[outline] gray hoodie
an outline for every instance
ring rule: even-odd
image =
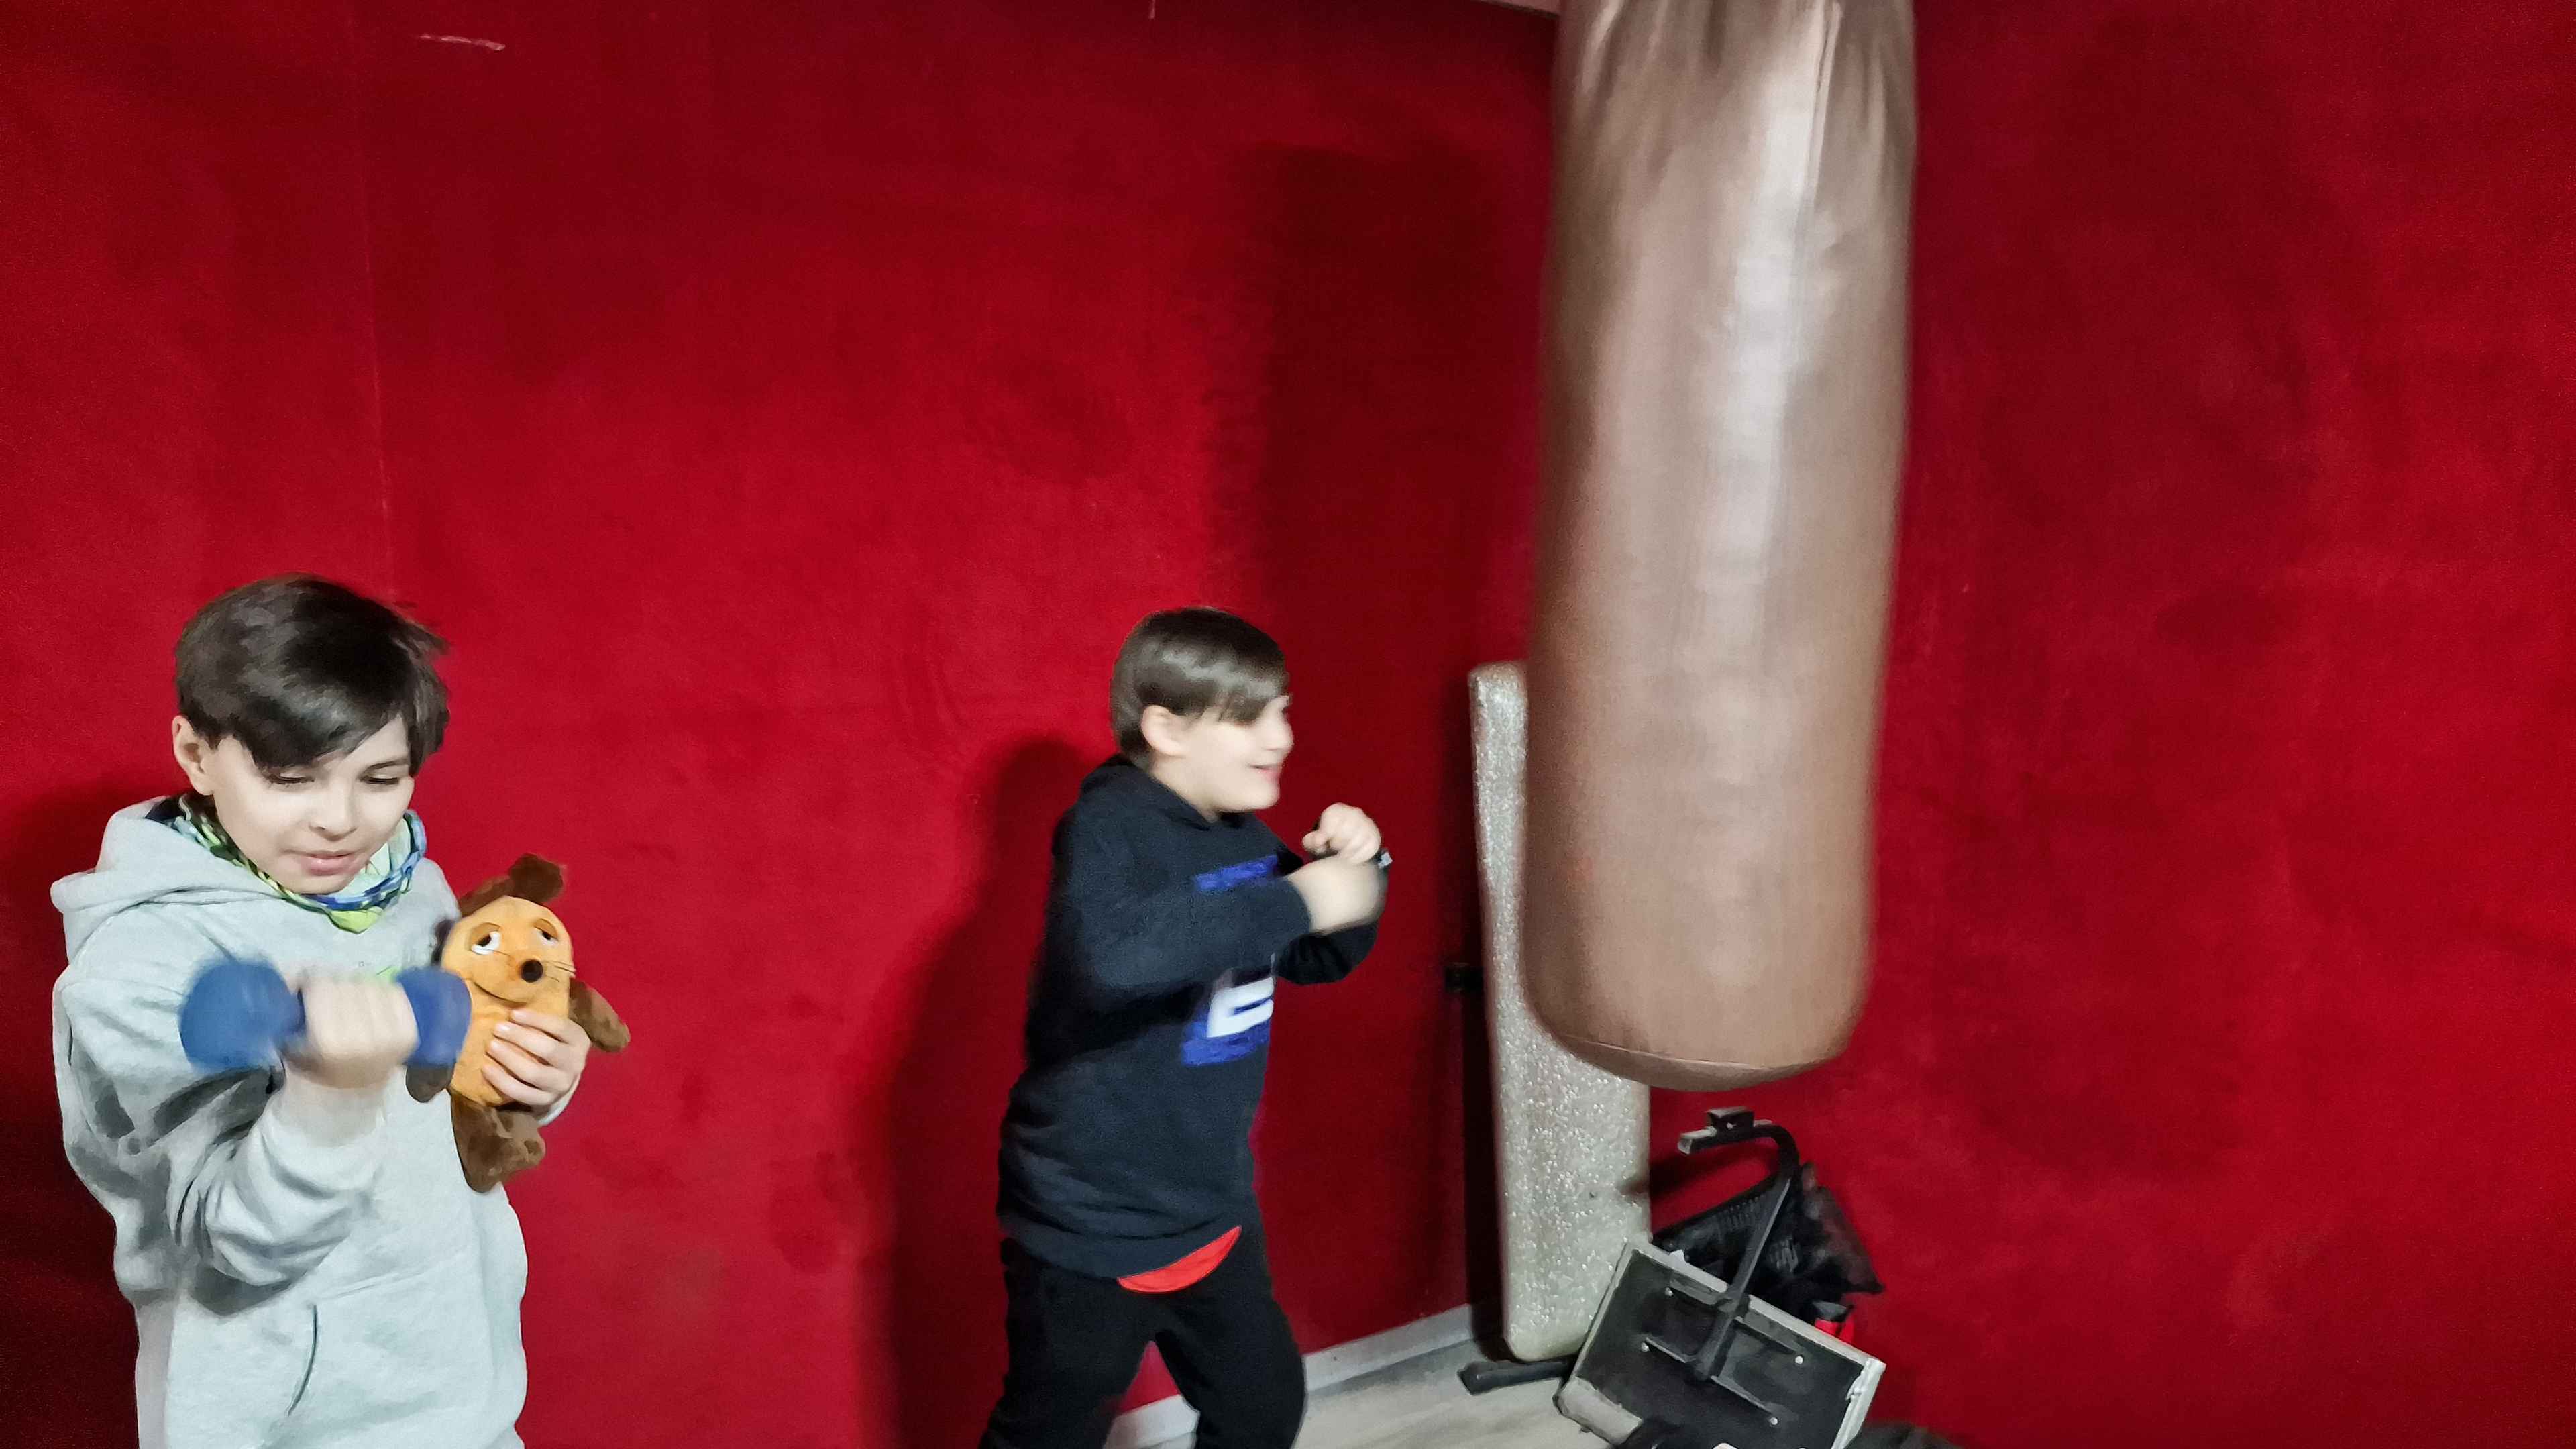
[[[517,1315],[527,1269],[517,1220],[501,1188],[478,1196],[463,1183],[446,1100],[412,1101],[398,1073],[382,1093],[346,1093],[276,1070],[203,1078],[184,1059],[176,1029],[181,1002],[198,969],[223,952],[271,960],[292,974],[300,967],[370,971],[428,963],[455,902],[438,868],[422,862],[411,889],[366,932],[347,933],[166,825],[147,818],[149,803],[120,811],[109,821],[98,867],[56,883],[52,897],[65,916],[69,964],[54,993],[54,1054],[67,1151],[73,1167],[116,1222],[115,1275],[138,1315],[137,1399],[142,1449],[472,1449],[513,1445],[525,1378]]]

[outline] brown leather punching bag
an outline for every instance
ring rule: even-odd
[[[1524,971],[1535,1015],[1573,1051],[1612,1072],[1660,1086],[1716,1090],[1787,1075],[1835,1056],[1849,1036],[1866,989],[1875,743],[1905,401],[1907,244],[1914,147],[1913,28],[1907,0],[1566,0],[1556,73],[1557,171],[1551,253],[1550,448],[1531,659]]]

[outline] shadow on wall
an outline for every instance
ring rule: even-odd
[[[77,1180],[66,1161],[51,1071],[51,989],[65,962],[61,923],[48,894],[53,880],[94,865],[104,822],[113,811],[153,795],[159,782],[121,775],[38,798],[10,821],[0,859],[0,994],[10,1005],[0,1016],[0,1154],[10,1165],[0,1184],[0,1279],[13,1289],[0,1308],[0,1444],[119,1447],[134,1443],[133,1379],[134,1322],[112,1279],[112,1222]]]
[[[1498,1295],[1486,1076],[1477,1003],[1444,994],[1438,963],[1473,958],[1479,944],[1465,674],[1520,624],[1492,622],[1497,535],[1521,531],[1535,495],[1537,237],[1509,233],[1528,210],[1497,194],[1482,162],[1438,137],[1415,136],[1393,157],[1287,147],[1259,155],[1241,180],[1261,253],[1245,312],[1265,318],[1255,438],[1237,459],[1241,516],[1226,521],[1259,617],[1283,642],[1295,672],[1300,740],[1287,803],[1305,810],[1345,798],[1378,816],[1404,866],[1375,955],[1352,981],[1282,1007],[1300,1013],[1275,1068],[1263,1129],[1273,1261],[1299,1329],[1328,1343],[1387,1329],[1391,1295],[1415,1317]],[[1413,1201],[1383,1218],[1408,1230],[1349,1239],[1349,1171],[1317,1172],[1328,1161]]]
[[[901,1444],[927,1448],[973,1444],[1000,1384],[1005,1352],[996,1213],[998,1131],[1010,1087],[1020,1069],[1029,977],[1041,939],[1053,826],[1095,761],[1060,739],[1039,739],[1007,748],[969,803],[979,808],[988,833],[981,874],[970,904],[916,974],[924,982],[911,1039],[891,1083],[884,1127],[894,1206],[888,1334],[894,1360]],[[875,1123],[852,1123],[855,1141],[877,1140]]]

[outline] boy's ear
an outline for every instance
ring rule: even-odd
[[[184,716],[174,716],[172,722],[172,737],[174,757],[188,781],[190,789],[199,794],[209,794],[210,779],[206,758],[214,747],[202,738]]]
[[[1139,715],[1138,728],[1150,751],[1156,756],[1178,756],[1186,753],[1186,729],[1188,721],[1162,705],[1149,705]]]

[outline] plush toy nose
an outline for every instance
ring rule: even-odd
[[[545,975],[545,963],[532,958],[523,961],[519,968],[519,974],[524,981],[532,983],[540,981]]]

